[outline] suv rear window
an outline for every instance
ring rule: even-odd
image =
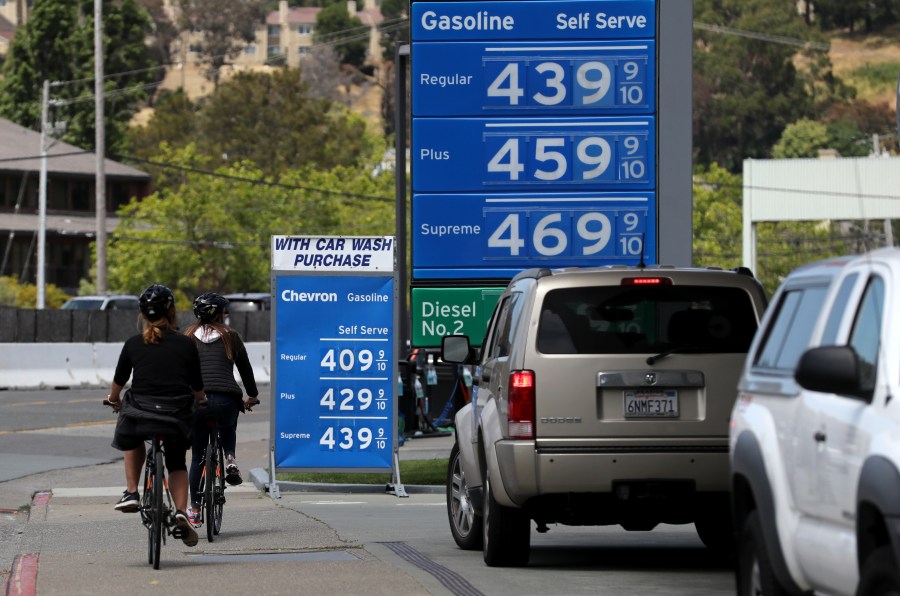
[[[539,351],[546,354],[636,354],[665,351],[674,349],[708,353],[747,353],[757,326],[755,311],[749,295],[740,288],[697,286],[669,286],[648,288],[631,286],[598,286],[591,287],[559,289],[548,292],[542,306],[537,345]]]

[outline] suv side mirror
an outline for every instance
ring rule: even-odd
[[[794,375],[796,380],[803,388],[813,391],[850,396],[868,401],[872,395],[872,389],[868,387],[863,387],[862,378],[858,356],[853,348],[848,346],[827,346],[809,349],[801,356]]]
[[[441,359],[446,362],[457,364],[466,364],[471,355],[471,349],[468,336],[462,335],[452,335],[442,337],[441,354]]]

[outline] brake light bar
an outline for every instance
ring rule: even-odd
[[[509,381],[508,398],[508,433],[510,438],[517,439],[535,439],[535,383],[534,372],[529,370],[511,372]]]
[[[673,285],[672,279],[667,277],[631,277],[627,278],[623,278],[621,282],[621,286],[669,286]]]

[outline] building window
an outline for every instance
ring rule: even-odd
[[[254,55],[257,53],[257,49],[255,44],[250,44],[244,48],[243,53],[246,55]]]
[[[304,35],[311,35],[313,32],[313,24],[300,24],[297,29],[298,33]]]
[[[49,178],[47,186],[47,208],[51,210],[57,210],[61,211],[70,209],[68,201],[66,183],[60,179]]]
[[[301,56],[305,56],[310,54],[312,49],[308,46],[300,46],[302,47],[298,47],[298,54]]]
[[[77,181],[70,184],[71,209],[78,211],[90,211],[92,208],[91,193],[91,185],[85,181]]]
[[[279,56],[281,54],[281,50],[280,46],[274,46],[270,45],[267,49],[267,56],[271,57],[275,56]]]
[[[274,36],[279,36],[280,34],[280,25],[269,25],[267,28],[267,35],[271,37]]]

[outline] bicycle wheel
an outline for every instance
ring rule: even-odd
[[[164,518],[163,503],[163,493],[165,489],[164,483],[163,454],[159,446],[159,439],[154,439],[153,459],[154,457],[152,486],[151,537],[152,561],[154,569],[159,569]]]
[[[215,473],[212,479],[214,488],[214,509],[211,526],[214,526],[214,534],[219,535],[222,526],[225,498],[224,494],[225,490],[225,458],[224,451],[221,445],[217,441],[216,446],[216,457]]]
[[[146,458],[143,480],[143,490],[141,500],[140,510],[139,510],[142,523],[147,529],[148,533],[148,564],[153,564],[154,548],[154,543],[152,537],[152,517],[153,471],[152,454]]]
[[[209,542],[213,542],[215,538],[215,489],[216,483],[215,479],[217,474],[216,469],[217,467],[216,454],[212,440],[207,447],[205,455],[203,475],[202,474],[204,488],[203,493],[203,510],[206,524],[207,536]]]

